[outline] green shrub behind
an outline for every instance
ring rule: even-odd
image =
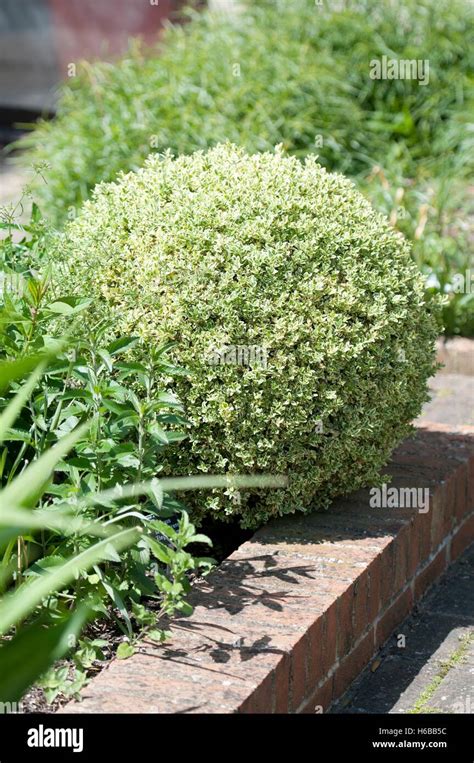
[[[398,161],[410,165],[412,159],[455,154],[466,135],[462,119],[472,111],[472,53],[466,43],[473,28],[473,10],[465,0],[357,0],[341,8],[316,5],[312,0],[261,0],[243,5],[241,12],[230,18],[205,12],[193,15],[190,24],[169,29],[159,47],[145,56],[134,48],[118,63],[83,64],[62,93],[56,119],[42,124],[24,143],[34,147],[30,160],[47,160],[52,166],[38,192],[52,221],[64,220],[88,195],[97,182],[113,180],[118,171],[137,169],[149,153],[172,149],[174,153],[190,153],[229,139],[251,151],[271,150],[281,142],[288,151],[300,156],[316,152],[324,166],[352,174],[387,156],[388,141],[400,145]],[[383,56],[430,61],[430,85],[422,87],[417,80],[371,80],[370,61]]]
[[[148,154],[171,148],[174,153],[190,153],[229,140],[252,152],[271,150],[278,144],[299,157],[316,152],[325,167],[352,175],[377,208],[397,220],[395,225],[414,241],[416,260],[436,290],[449,295],[444,324],[448,333],[473,334],[474,303],[469,294],[453,294],[451,285],[455,276],[474,266],[462,233],[469,218],[468,182],[473,170],[472,119],[474,108],[473,52],[469,44],[474,28],[474,7],[466,0],[355,0],[317,4],[312,0],[260,0],[240,4],[241,11],[232,17],[207,13],[192,14],[189,24],[169,29],[159,46],[143,54],[135,47],[117,63],[78,64],[78,77],[71,78],[60,99],[58,116],[51,122],[44,122],[21,143],[33,149],[25,161],[51,163],[38,190],[38,200],[51,221],[59,224],[74,216],[97,182],[114,180],[118,172],[138,169]],[[383,58],[421,61],[429,66],[429,78],[425,86],[416,79],[371,79],[371,62]],[[379,164],[385,179],[381,187],[370,180]],[[406,190],[404,197],[399,215],[399,194]]]
[[[136,47],[116,65],[100,62],[92,66],[84,64],[63,92],[57,118],[52,122],[44,122],[32,137],[35,159],[48,159],[52,169],[46,173],[48,184],[39,190],[55,220],[63,220],[70,209],[83,201],[97,182],[114,179],[118,171],[137,169],[150,152],[161,152],[170,147],[174,153],[188,153],[227,140],[242,144],[251,151],[270,149],[281,142],[292,151],[306,153],[313,148],[316,134],[330,136],[321,154],[333,163],[343,149],[346,155],[344,164],[352,164],[348,140],[355,148],[363,137],[362,116],[356,103],[351,100],[343,69],[335,66],[331,57],[311,54],[310,41],[304,38],[302,20],[296,13],[283,13],[295,27],[282,29],[283,20],[277,11],[252,7],[233,21],[209,13],[195,14],[190,25],[171,27],[154,55],[144,56]],[[351,122],[353,134],[348,135],[347,120]]]

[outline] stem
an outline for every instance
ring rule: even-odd
[[[18,454],[13,465],[12,465],[7,481],[8,485],[12,480],[15,475],[18,468],[21,462],[27,447],[27,443],[23,442]],[[24,467],[27,465],[26,463],[22,466]]]
[[[74,362],[71,358],[64,381],[61,395],[51,422],[49,429],[43,433],[39,445],[40,452],[43,451],[44,446],[47,435],[55,430],[59,423],[60,416],[63,408],[63,395],[65,394],[74,363]],[[45,406],[47,406],[47,397],[45,393]],[[45,420],[47,420],[47,408],[45,411]]]
[[[22,564],[21,560],[22,554],[22,536],[18,536],[17,541],[17,572],[16,587],[18,587],[21,581],[22,577]]]

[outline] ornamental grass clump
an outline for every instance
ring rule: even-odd
[[[167,467],[175,474],[211,473],[270,473],[288,475],[288,488],[268,492],[227,490],[226,495],[202,492],[188,504],[197,520],[209,513],[222,518],[239,515],[243,526],[254,527],[279,514],[324,509],[334,497],[379,481],[379,471],[398,442],[405,437],[427,396],[426,381],[433,371],[437,302],[425,295],[423,282],[411,259],[407,243],[343,176],[328,173],[312,156],[303,161],[277,152],[251,155],[229,144],[188,156],[152,156],[140,171],[121,176],[117,182],[99,185],[79,216],[67,227],[58,251],[55,280],[93,298],[88,320],[109,317],[116,333],[141,335],[148,343],[175,342],[175,361],[189,371],[174,382],[189,422],[189,438],[176,452]]]

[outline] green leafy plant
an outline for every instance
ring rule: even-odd
[[[190,24],[168,27],[160,44],[150,55],[135,44],[118,65],[80,63],[78,74],[63,91],[57,119],[52,124],[44,121],[34,134],[21,142],[24,147],[34,146],[34,161],[50,161],[51,167],[45,173],[47,184],[40,183],[42,203],[55,222],[73,217],[96,183],[114,179],[119,171],[139,168],[149,153],[157,153],[169,149],[188,153],[228,139],[254,150],[269,150],[278,142],[305,155],[319,133],[329,137],[322,152],[325,157],[338,157],[346,167],[352,156],[342,157],[351,144],[363,154],[359,141],[366,142],[363,130],[356,127],[361,121],[361,112],[351,95],[342,68],[322,50],[311,56],[311,39],[304,34],[305,24],[315,20],[314,4],[298,2],[292,11],[288,3],[250,4],[237,17],[229,18],[206,12],[190,13]],[[349,119],[352,126],[352,135],[346,128]]]
[[[181,441],[185,422],[180,403],[167,387],[170,379],[185,372],[167,361],[168,346],[151,346],[141,364],[126,358],[138,339],[126,336],[106,343],[104,324],[95,325],[78,341],[62,335],[78,333],[76,323],[91,300],[57,295],[44,269],[43,252],[51,232],[46,233],[38,210],[34,207],[32,223],[22,226],[10,219],[7,235],[0,244],[2,286],[0,303],[0,701],[16,703],[36,679],[51,703],[58,695],[75,696],[87,680],[91,668],[103,658],[102,646],[110,652],[109,641],[88,635],[88,622],[103,618],[115,623],[123,639],[116,652],[120,659],[134,653],[139,633],[163,642],[169,634],[161,623],[162,617],[192,612],[187,600],[192,576],[206,574],[213,560],[189,553],[189,544],[210,544],[208,537],[197,534],[182,505],[172,495],[178,489],[226,487],[234,481],[227,477],[159,479],[163,449]],[[257,484],[264,487],[266,478],[257,478]]]
[[[90,543],[88,547],[75,556],[63,559],[35,580],[26,581],[0,597],[0,635],[9,637],[0,649],[0,697],[3,702],[17,702],[34,679],[70,649],[71,643],[85,623],[88,606],[82,606],[74,613],[64,611],[56,616],[47,629],[43,619],[25,626],[24,621],[40,607],[48,596],[70,584],[76,576],[93,565],[109,557],[112,549],[117,553],[140,537],[142,528],[116,528],[111,532],[97,525],[87,531],[92,537],[103,534],[105,539]],[[67,453],[87,428],[83,425],[62,439],[52,448],[43,454],[0,491],[0,551],[8,548],[12,539],[25,538],[21,531],[27,528],[28,535],[39,528],[56,529],[74,534],[84,530],[84,523],[70,516],[69,507],[64,513],[33,510],[35,504],[42,495],[56,465]],[[37,378],[37,373],[19,391],[2,413],[0,420],[0,443],[4,440],[19,409],[31,393]],[[4,586],[13,569],[12,564],[3,564],[2,581]],[[11,636],[12,629],[18,629],[15,635]]]
[[[437,300],[423,297],[423,281],[410,258],[407,244],[343,176],[329,174],[310,157],[304,164],[279,152],[250,156],[229,144],[189,157],[151,157],[143,170],[123,177],[117,183],[100,186],[61,240],[54,279],[94,298],[85,315],[93,324],[95,314],[107,314],[117,331],[138,333],[147,344],[175,341],[174,360],[190,370],[190,375],[176,376],[176,390],[191,426],[188,446],[166,454],[166,468],[174,473],[250,471],[289,475],[289,490],[240,497],[238,491],[192,500],[193,519],[211,511],[222,517],[238,514],[246,526],[255,526],[278,514],[326,507],[331,498],[371,482],[427,398],[426,381],[433,371]]]
[[[412,243],[413,257],[425,279],[426,288],[431,292],[443,295],[444,299],[442,322],[448,335],[459,333],[468,336],[474,335],[474,296],[470,277],[474,267],[474,258],[471,253],[472,224],[474,205],[472,199],[466,194],[465,181],[446,166],[440,166],[435,177],[428,177],[416,185],[411,178],[405,176],[396,162],[390,162],[383,167],[377,166],[360,184],[365,195],[371,198],[375,206],[387,215],[394,227],[402,232]],[[461,275],[463,280],[460,289],[457,282]]]
[[[0,553],[4,554],[0,577],[3,591],[0,595],[0,700],[5,703],[17,703],[33,682],[39,679],[48,700],[53,701],[59,693],[72,697],[83,687],[91,664],[102,657],[101,649],[107,641],[80,636],[88,619],[113,615],[114,609],[122,615],[126,637],[117,650],[117,657],[125,658],[133,654],[138,635],[144,631],[153,640],[164,641],[170,633],[159,624],[163,615],[190,615],[193,609],[185,599],[191,588],[189,572],[204,574],[213,565],[210,558],[192,556],[185,548],[191,544],[211,542],[206,536],[198,535],[184,510],[175,528],[144,513],[141,497],[165,496],[174,489],[191,490],[201,486],[202,478],[183,478],[115,486],[106,491],[78,496],[74,506],[63,500],[53,500],[52,481],[58,467],[89,430],[93,422],[88,422],[77,427],[39,455],[0,491]],[[41,368],[20,388],[0,416],[0,443],[7,439],[12,424],[38,383]],[[44,532],[50,537],[48,553],[39,560],[31,559],[28,548]],[[207,477],[206,487],[229,485],[229,477]],[[4,556],[12,541],[23,542],[16,558]],[[144,571],[141,579],[134,576],[130,566],[139,559]],[[265,479],[240,477],[241,485],[265,484]],[[151,612],[140,602],[142,596],[147,601],[156,600],[158,607]],[[70,655],[74,666],[57,665],[58,660]],[[132,499],[136,511],[124,510],[123,502]],[[0,390],[8,383],[3,378],[4,361],[0,366]],[[19,577],[17,564],[24,552],[26,560]],[[23,375],[23,363],[16,362],[17,375]],[[16,577],[17,586],[8,584]],[[109,597],[114,605],[105,606]]]

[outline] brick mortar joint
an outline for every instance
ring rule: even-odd
[[[354,643],[348,653],[341,658],[337,657],[334,663],[325,675],[320,679],[311,693],[303,699],[299,706],[294,712],[298,714],[306,707],[311,700],[321,689],[337,672],[343,662],[354,652],[373,630],[374,634],[374,647],[373,656],[376,652],[377,636],[377,627],[389,609],[410,589],[414,597],[415,581],[429,566],[443,549],[446,549],[446,559],[449,564],[450,557],[450,548],[452,540],[459,531],[474,515],[474,509],[468,514],[464,515],[463,520],[458,524],[447,534],[443,540],[430,554],[426,560],[417,566],[414,573],[407,581],[403,588],[398,591],[387,603],[377,616],[369,623],[364,631]],[[398,536],[395,536],[387,549],[395,542]],[[419,600],[423,598],[431,586],[429,586]]]

